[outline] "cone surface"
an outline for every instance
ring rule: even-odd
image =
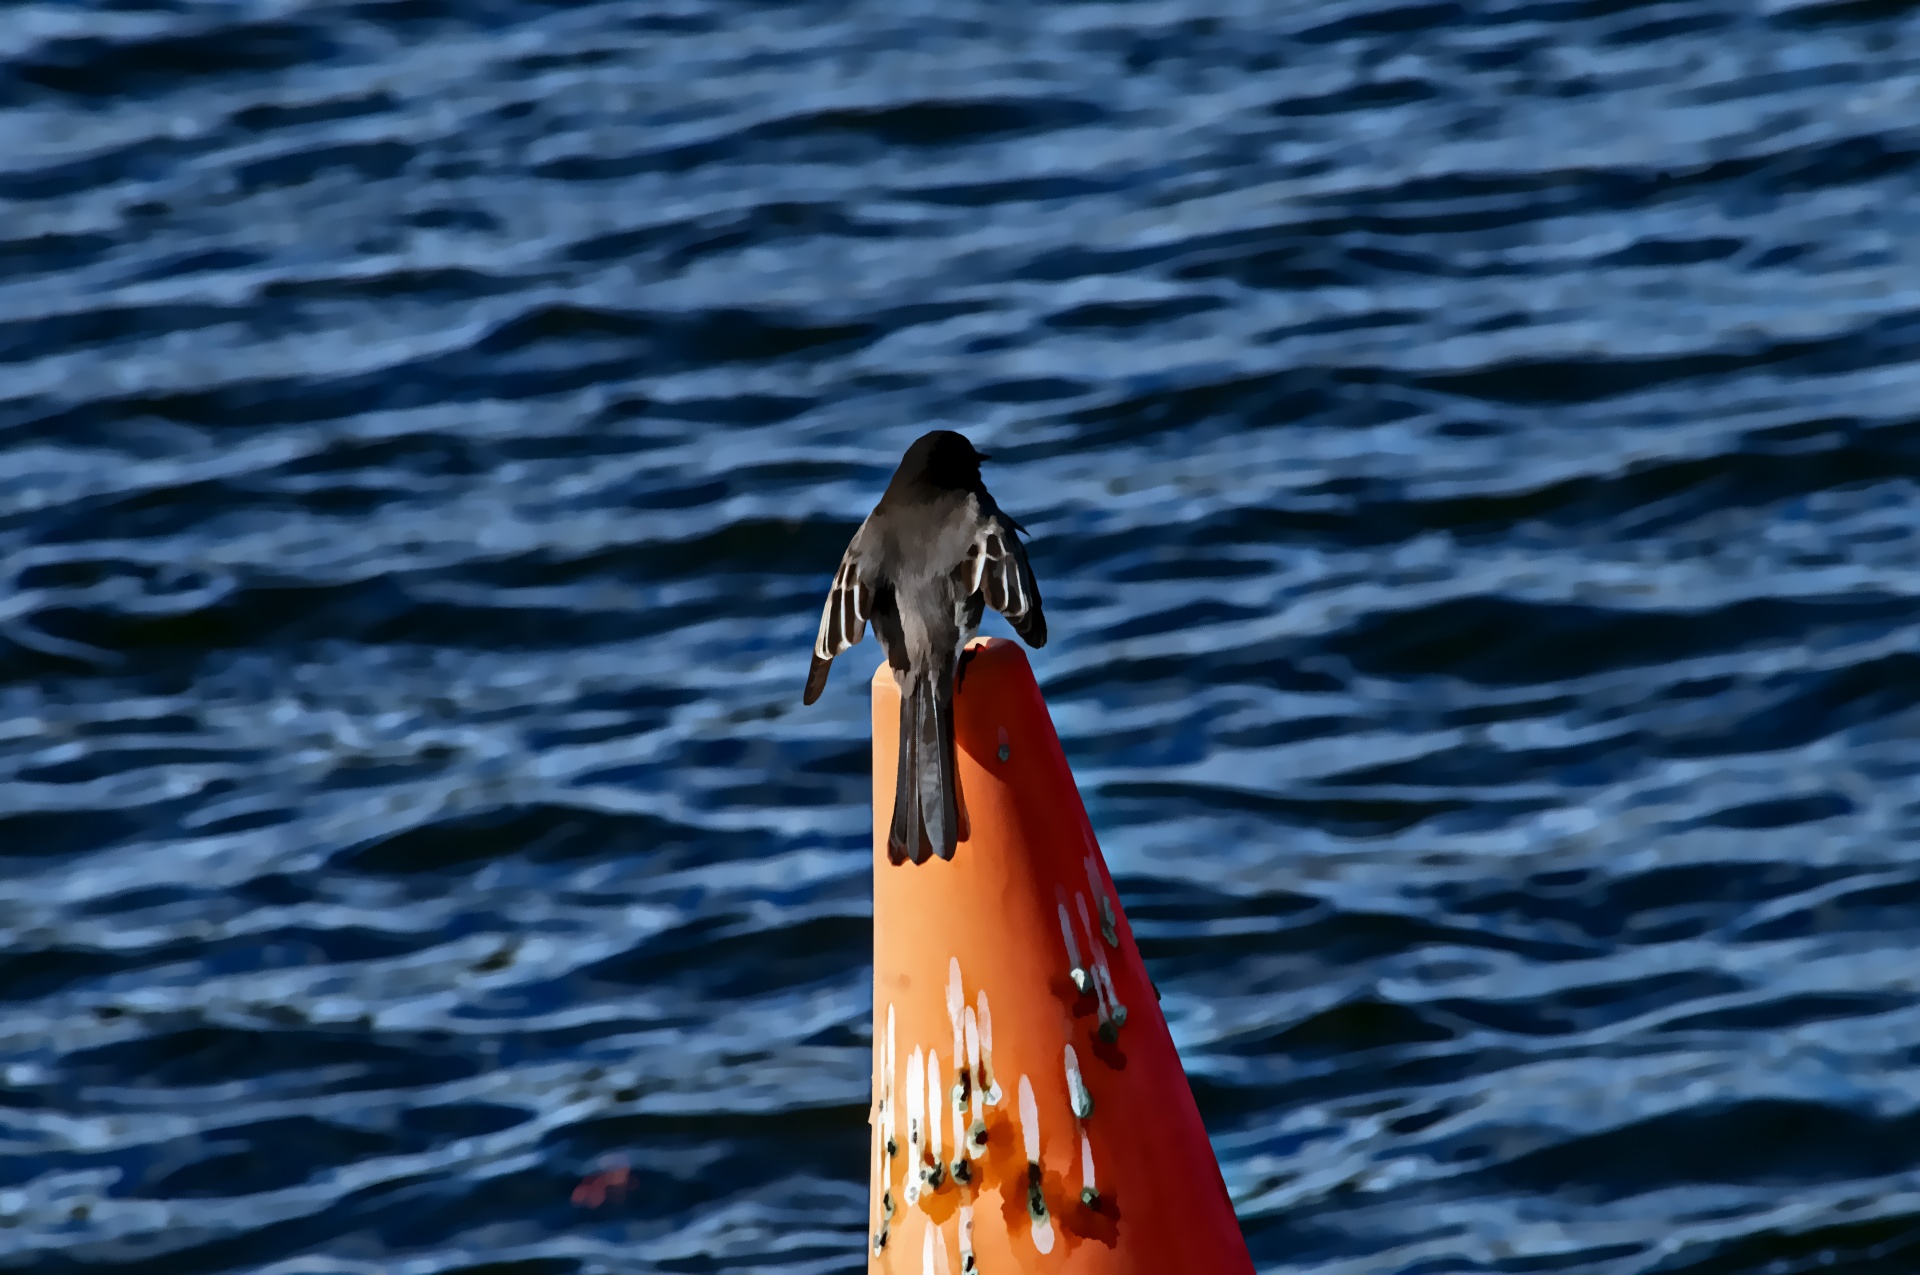
[[[1030,667],[1017,644],[996,640],[978,643],[954,707],[963,837],[952,860],[892,866],[885,845],[896,778],[898,695],[885,664],[873,681],[875,1000],[869,1270],[902,1275],[1004,1275],[1048,1270],[1090,1275],[1251,1275],[1252,1267],[1193,1098]]]

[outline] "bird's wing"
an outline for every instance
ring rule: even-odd
[[[856,550],[851,545],[840,563],[824,606],[815,648],[817,657],[830,660],[863,638],[871,611],[872,590],[859,576]]]
[[[1028,646],[1042,647],[1048,639],[1040,594],[1023,547],[1016,534],[1012,520],[995,509],[983,521],[961,571],[969,573],[970,592],[981,592],[989,606],[1004,615]]]
[[[872,589],[860,578],[855,544],[850,546],[840,563],[824,606],[803,702],[812,704],[825,684],[828,667],[833,659],[864,636],[872,606]]]

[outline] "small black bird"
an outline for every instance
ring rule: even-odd
[[[980,478],[981,453],[959,432],[940,430],[924,434],[909,447],[879,502],[854,536],[839,565],[823,612],[803,699],[809,705],[820,696],[834,658],[860,639],[871,620],[900,692],[899,762],[888,846],[891,861],[924,863],[931,852],[950,860],[958,838],[952,701],[962,648],[975,635],[986,604],[1001,612],[1030,647],[1044,647],[1047,635],[1040,595],[1017,532],[1025,530],[999,509]]]

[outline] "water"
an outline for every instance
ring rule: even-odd
[[[907,441],[934,422],[971,432],[1001,503],[1028,525],[1054,640],[1034,661],[1150,964],[1262,1272],[1909,1272],[1920,1267],[1920,865],[1920,518],[1920,17],[1898,2],[1207,3],[755,5],[724,0],[62,3],[0,5],[0,1270],[128,1275],[861,1270],[869,997],[865,644],[802,711],[805,659],[833,563]],[[574,1200],[581,1178],[624,1164],[627,1188]]]

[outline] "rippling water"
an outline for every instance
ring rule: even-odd
[[[869,1007],[866,645],[811,711],[797,702],[818,606],[838,554],[908,440],[937,421],[972,433],[1001,502],[1029,525],[1055,641],[1035,659],[1264,1272],[1909,1272],[1920,1268],[1920,654],[1920,17],[1905,3],[1569,0],[762,5],[725,0],[47,3],[0,5],[0,1268],[41,1272],[836,1272],[862,1269]],[[581,1177],[622,1164],[628,1187],[575,1202]]]

